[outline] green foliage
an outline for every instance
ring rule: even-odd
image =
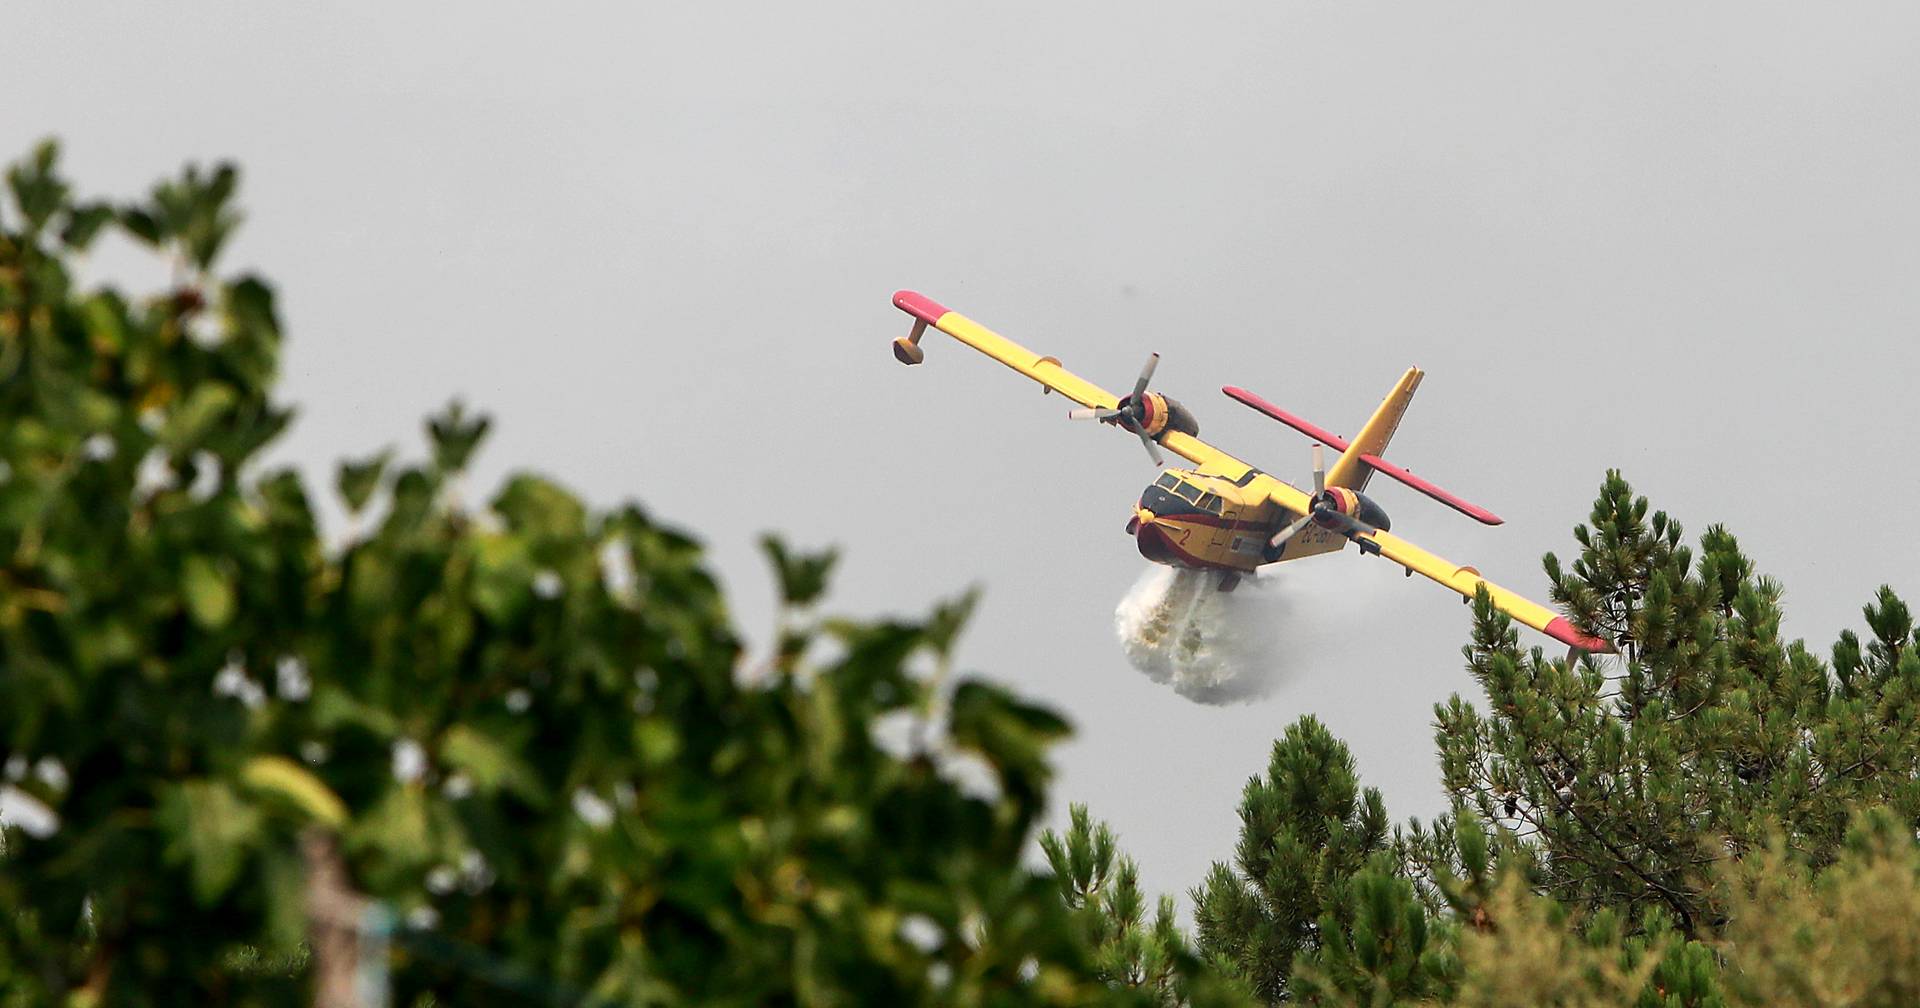
[[[1920,634],[1904,601],[1884,587],[1825,662],[1781,635],[1780,591],[1718,526],[1687,547],[1678,525],[1609,473],[1570,568],[1545,558],[1554,596],[1576,621],[1623,642],[1620,659],[1550,659],[1481,598],[1466,659],[1486,698],[1436,707],[1448,815],[1389,834],[1378,792],[1360,787],[1349,751],[1311,716],[1291,726],[1243,793],[1236,853],[1193,891],[1197,952],[1164,897],[1150,906],[1111,832],[1076,805],[1067,832],[1039,837],[1053,873],[1024,868],[1065,721],[987,681],[951,678],[951,653],[976,597],[961,595],[918,621],[821,618],[835,556],[763,541],[783,605],[769,655],[749,661],[698,544],[633,505],[598,513],[548,479],[514,474],[477,508],[458,489],[491,424],[457,402],[427,422],[424,462],[385,450],[339,467],[333,489],[354,524],[342,547],[325,546],[302,478],[257,465],[292,413],[272,396],[282,334],[269,285],[216,269],[237,224],[235,169],[189,170],[130,205],[77,199],[47,144],[8,170],[0,231],[0,790],[26,817],[0,831],[0,1004],[305,1004],[320,944],[310,945],[307,851],[336,846],[353,885],[399,915],[388,962],[398,1003],[1221,1004],[1294,1001],[1334,1005],[1907,1005],[1920,998]],[[103,236],[120,234],[176,260],[176,283],[149,297],[74,287],[69,260]]]
[[[1162,1006],[1179,1004],[1176,967],[1182,957],[1188,955],[1186,940],[1175,925],[1173,899],[1161,896],[1151,926],[1145,922],[1146,902],[1139,888],[1137,867],[1130,857],[1116,856],[1115,836],[1105,822],[1094,826],[1084,805],[1074,804],[1070,810],[1070,827],[1065,837],[1049,829],[1039,839],[1065,904],[1084,915],[1098,942],[1096,959],[1103,979],[1112,984],[1147,989]]]
[[[1775,830],[1816,866],[1834,857],[1851,809],[1865,803],[1887,804],[1909,819],[1920,814],[1920,663],[1904,606],[1886,589],[1866,613],[1876,639],[1864,649],[1850,632],[1835,649],[1835,675],[1799,642],[1781,638],[1780,585],[1757,573],[1730,533],[1715,525],[1701,537],[1697,552],[1681,544],[1681,527],[1610,473],[1588,524],[1574,530],[1583,550],[1569,573],[1551,554],[1545,559],[1554,594],[1580,623],[1613,635],[1625,652],[1618,661],[1571,664],[1522,647],[1509,619],[1479,602],[1468,666],[1487,694],[1487,714],[1457,697],[1436,708],[1444,783],[1461,808],[1528,854],[1536,886],[1590,912],[1611,907],[1633,920],[1657,906],[1689,937],[1703,937],[1724,914],[1705,882],[1707,865],[1756,848]]]
[[[810,611],[824,594],[832,557],[768,544],[788,609],[771,662],[748,663],[698,544],[633,506],[599,514],[539,476],[514,475],[478,510],[454,492],[489,423],[457,405],[428,422],[429,462],[416,465],[384,453],[340,469],[337,490],[357,529],[341,550],[323,548],[312,500],[297,474],[252,469],[291,414],[272,397],[281,333],[267,283],[217,274],[217,256],[237,222],[234,169],[190,170],[115,212],[73,200],[49,145],[7,174],[13,211],[0,216],[0,697],[0,755],[11,791],[58,819],[52,830],[0,832],[0,1003],[289,1005],[308,1000],[301,835],[335,833],[353,884],[399,912],[391,974],[398,1004],[581,1003],[1046,1004],[1153,1003],[1152,990],[1108,986],[1097,949],[1047,878],[1020,865],[1047,788],[1049,747],[1067,732],[1060,718],[983,681],[961,680],[939,704],[941,682],[908,673],[921,654],[943,663],[971,603],[964,597],[921,621],[819,621]],[[113,229],[180,259],[180,285],[148,298],[73,287],[66,261],[74,249]],[[917,724],[907,753],[881,747],[874,728],[896,718]],[[960,760],[985,774],[965,789],[952,779]]]
[[[1266,775],[1249,779],[1240,804],[1241,831],[1233,865],[1215,862],[1205,883],[1193,891],[1198,943],[1203,953],[1249,984],[1260,997],[1271,1002],[1289,997],[1296,956],[1318,949],[1330,931],[1321,919],[1328,914],[1334,931],[1347,927],[1353,910],[1350,892],[1354,875],[1371,856],[1386,847],[1388,821],[1377,789],[1360,789],[1349,750],[1311,715],[1297,721],[1275,745]]]
[[[1352,904],[1347,927],[1332,913],[1323,914],[1319,926],[1324,942],[1320,949],[1302,954],[1296,961],[1297,999],[1312,1003],[1364,1006],[1409,1004],[1450,997],[1460,967],[1452,947],[1454,924],[1444,918],[1430,919],[1412,885],[1390,854],[1376,854],[1354,877],[1350,889]]]
[[[1520,874],[1507,874],[1489,902],[1489,926],[1466,929],[1460,938],[1459,953],[1463,969],[1460,990],[1451,1003],[1472,1008],[1508,1008],[1515,1005],[1596,1008],[1634,1004],[1658,961],[1652,956],[1626,954],[1611,915],[1604,916],[1582,929],[1561,904],[1529,892]]]
[[[0,549],[0,750],[17,801],[31,802],[54,829],[39,836],[8,828],[0,876],[0,998],[46,1003],[80,992],[97,1004],[198,1002],[195,992],[227,988],[223,962],[238,943],[285,952],[300,935],[299,871],[290,836],[311,817],[259,788],[257,765],[277,727],[264,706],[275,664],[302,652],[322,567],[305,500],[277,473],[243,486],[240,469],[285,426],[290,414],[269,396],[281,340],[269,290],[251,278],[179,288],[134,302],[111,290],[75,291],[64,258],[112,224],[94,204],[73,204],[49,144],[7,173],[13,214],[0,213]],[[220,220],[231,172],[173,183],[168,192]],[[154,206],[146,238],[167,250],[218,244]],[[245,981],[259,999],[292,998],[297,992],[287,976],[262,971]],[[313,784],[312,770],[290,762],[286,769]]]
[[[1912,614],[1888,587],[1864,610],[1870,639],[1842,633],[1830,669],[1798,642],[1781,638],[1780,586],[1759,574],[1728,531],[1710,527],[1695,549],[1681,545],[1681,527],[1610,473],[1570,570],[1546,557],[1555,596],[1577,620],[1622,642],[1622,657],[1570,663],[1521,646],[1520,633],[1484,597],[1477,601],[1468,667],[1486,692],[1486,714],[1458,697],[1436,708],[1443,777],[1455,809],[1426,828],[1416,821],[1394,835],[1393,854],[1341,860],[1325,875],[1255,866],[1278,880],[1254,896],[1222,865],[1196,895],[1202,946],[1259,979],[1263,998],[1329,1004],[1543,1004],[1710,1008],[1733,1004],[1912,1004],[1920,920],[1908,905],[1920,860],[1913,833],[1920,816],[1920,657]],[[1318,925],[1287,949],[1259,928],[1303,901],[1302,893],[1327,893]],[[1242,859],[1275,829],[1247,812],[1265,783],[1256,778],[1243,809]],[[1327,785],[1294,788],[1292,794],[1352,794],[1350,770]],[[1882,809],[1847,840],[1847,820],[1866,805]],[[1327,811],[1289,812],[1278,821],[1325,821]],[[1329,859],[1342,845],[1338,829],[1319,848]]]
[[[1911,823],[1881,808],[1861,813],[1835,862],[1822,872],[1814,872],[1778,839],[1743,860],[1722,865],[1716,878],[1726,890],[1730,917],[1718,945],[1728,964],[1726,974],[1737,1005],[1847,1005],[1862,1008],[1890,1008],[1920,1003],[1920,847],[1915,844]]]

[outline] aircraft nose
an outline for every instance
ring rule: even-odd
[[[1146,508],[1139,508],[1130,526],[1134,531],[1137,547],[1142,556],[1157,563],[1173,564],[1178,562],[1178,553],[1165,525],[1160,523],[1157,514]]]

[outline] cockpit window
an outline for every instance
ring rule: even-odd
[[[1159,487],[1171,490],[1175,488],[1179,485],[1179,481],[1177,477],[1170,473],[1168,473],[1159,478],[1154,485]]]
[[[1220,499],[1216,494],[1207,493],[1202,495],[1198,502],[1198,506],[1203,510],[1216,514],[1221,514],[1221,504]]]
[[[1189,483],[1182,482],[1175,491],[1176,494],[1190,503],[1196,503],[1201,495],[1199,488]]]

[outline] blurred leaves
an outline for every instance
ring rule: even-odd
[[[973,605],[969,594],[918,620],[791,619],[774,642],[777,675],[752,676],[699,544],[633,505],[598,514],[551,480],[514,474],[477,514],[452,493],[491,424],[456,401],[428,420],[424,464],[387,450],[339,466],[333,489],[350,515],[385,506],[341,548],[325,546],[315,512],[326,510],[294,472],[250,473],[292,414],[273,398],[281,335],[269,284],[218,272],[239,220],[235,169],[191,167],[129,204],[75,200],[47,144],[6,174],[16,214],[0,214],[0,683],[0,765],[32,770],[17,786],[56,822],[44,835],[0,829],[0,1003],[305,1005],[303,830],[335,830],[353,884],[412,921],[395,936],[395,1004],[482,1004],[510,995],[587,991],[605,1003],[1030,1004],[1150,1003],[1143,991],[1107,985],[1096,941],[1022,859],[1045,801],[1050,749],[1068,730],[1059,716],[976,679],[959,685],[939,718],[944,680],[910,670],[945,663]],[[71,253],[115,231],[178,259],[177,286],[146,296],[72,289]],[[794,550],[770,537],[763,544],[783,601],[809,610],[824,600],[835,554]],[[923,744],[903,756],[879,742],[884,722],[916,718]]]
[[[385,450],[358,463],[342,461],[337,470],[336,489],[350,512],[356,514],[364,509],[378,485],[392,456],[391,450]]]
[[[490,427],[492,421],[484,415],[469,417],[463,404],[457,400],[452,402],[439,414],[428,419],[427,424],[435,468],[442,472],[457,472],[463,470]]]
[[[773,565],[779,586],[781,600],[790,606],[807,606],[818,600],[824,592],[828,578],[837,559],[836,553],[830,551],[808,554],[790,552],[784,543],[776,537],[768,535],[760,539],[761,548]]]

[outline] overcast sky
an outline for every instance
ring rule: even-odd
[[[395,443],[419,452],[419,418],[458,394],[497,418],[480,477],[533,466],[607,505],[632,497],[707,540],[746,633],[764,640],[773,591],[752,543],[767,528],[804,545],[844,544],[834,607],[857,614],[917,611],[974,583],[987,593],[960,655],[964,665],[1059,706],[1078,725],[1055,791],[1114,823],[1154,890],[1182,892],[1233,849],[1238,791],[1289,722],[1312,711],[1348,742],[1397,820],[1441,810],[1430,708],[1456,690],[1478,697],[1461,666],[1468,611],[1448,592],[1353,551],[1278,568],[1289,648],[1285,685],[1263,702],[1223,709],[1192,704],[1128,666],[1114,637],[1113,608],[1144,564],[1120,529],[1153,468],[1132,439],[1062,420],[1060,400],[936,333],[922,368],[901,368],[886,345],[908,327],[888,296],[910,286],[1112,388],[1128,383],[1149,350],[1164,354],[1156,385],[1196,410],[1208,440],[1298,484],[1308,478],[1305,440],[1218,394],[1234,383],[1349,435],[1407,365],[1429,372],[1389,455],[1508,518],[1488,530],[1393,484],[1375,483],[1398,533],[1543,600],[1542,552],[1566,554],[1609,466],[1697,532],[1721,521],[1787,590],[1788,628],[1823,653],[1882,581],[1920,598],[1914,374],[1920,351],[1920,7],[1910,3],[1780,4],[1028,3],[193,5],[24,3],[9,10],[0,156],[55,134],[83,192],[130,197],[187,160],[237,159],[249,219],[227,262],[273,278],[290,332],[285,389],[302,416],[277,453],[328,479],[333,459]]]

